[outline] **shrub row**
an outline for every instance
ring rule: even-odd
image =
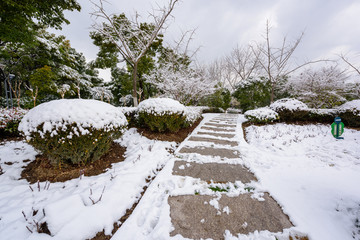
[[[325,123],[329,124],[333,122],[335,117],[337,116],[341,117],[342,120],[346,126],[351,127],[360,127],[360,100],[354,100],[346,103],[335,109],[313,109],[309,108],[303,103],[295,99],[285,98],[277,101],[270,105],[269,108],[263,108],[252,110],[245,112],[245,116],[250,122],[259,123],[267,123],[275,121],[288,122],[308,122]],[[274,112],[279,115],[275,117]],[[272,112],[268,110],[270,110],[274,111]]]
[[[20,122],[23,117],[28,111],[20,108],[11,108],[13,109],[0,108],[0,130],[1,136],[19,136],[20,134],[18,130],[18,126]]]

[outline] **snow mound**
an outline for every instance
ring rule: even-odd
[[[356,99],[358,100],[353,100],[345,103],[338,108],[338,109],[340,113],[345,112],[351,112],[355,115],[356,115],[360,116],[360,99]]]
[[[41,104],[29,111],[23,118],[19,125],[19,131],[22,131],[29,140],[30,133],[39,131],[42,135],[47,132],[51,132],[57,134],[56,130],[66,129],[66,125],[76,124],[79,130],[82,135],[90,134],[91,133],[83,128],[103,129],[108,131],[123,127],[127,125],[127,121],[121,110],[107,103],[95,100],[73,99],[63,99],[59,100],[56,100]]]
[[[186,107],[184,105],[177,101],[169,98],[151,98],[141,102],[138,106],[138,111],[141,112],[145,112],[149,114],[161,115],[168,114],[182,114],[186,111]]]
[[[297,111],[308,110],[308,106],[302,102],[296,99],[292,98],[285,98],[278,100],[271,104],[270,107],[273,110],[277,112],[278,111],[284,110]]]
[[[265,107],[256,109],[252,110],[249,110],[244,113],[245,116],[248,120],[258,122],[272,122],[275,120],[279,119],[279,117],[278,113],[268,107]]]

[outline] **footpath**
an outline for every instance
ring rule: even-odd
[[[268,192],[257,192],[255,188],[258,181],[255,175],[242,164],[239,140],[243,136],[239,132],[238,120],[239,114],[213,114],[207,116],[193,132],[179,147],[175,153],[176,157],[167,164],[149,187],[133,213],[112,239],[168,239],[172,237],[176,239],[224,239],[227,233],[233,236],[253,234],[264,231],[270,236],[274,233],[281,233],[287,230],[287,235],[285,239],[289,239],[289,230],[293,225],[277,203]],[[260,238],[252,237],[248,239],[281,239],[277,237],[265,238],[260,233]]]

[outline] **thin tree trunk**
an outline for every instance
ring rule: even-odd
[[[133,74],[133,98],[134,106],[136,107],[138,106],[137,95],[137,78],[136,80],[137,74],[137,68],[138,62],[136,62],[134,63]]]

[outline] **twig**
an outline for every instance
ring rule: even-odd
[[[29,185],[29,189],[30,188],[32,192],[34,191],[32,187]]]
[[[22,213],[26,221],[28,221],[28,220],[23,210]]]
[[[26,227],[32,234],[33,232],[27,225]]]

